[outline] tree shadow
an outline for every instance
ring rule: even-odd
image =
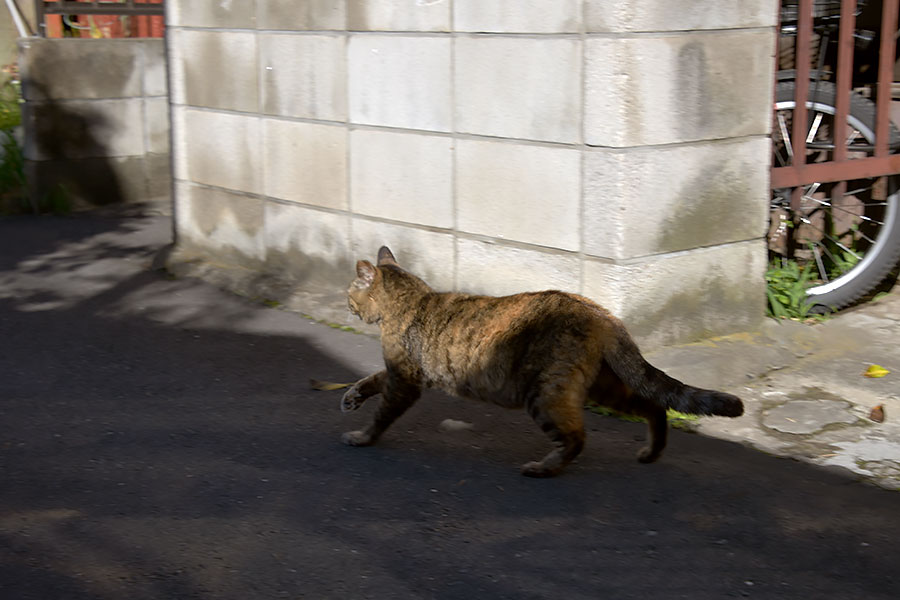
[[[129,158],[113,159],[109,140],[121,136],[121,126],[108,113],[109,107],[101,101],[63,101],[56,99],[50,90],[55,88],[40,79],[45,70],[33,66],[23,76],[25,147],[25,165],[29,199],[33,212],[67,213],[74,208],[97,207],[120,203],[132,196],[127,190],[120,173],[131,168]]]

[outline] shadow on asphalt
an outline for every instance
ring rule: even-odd
[[[811,465],[774,458],[735,444],[675,431],[666,454],[656,465],[639,465],[633,457],[644,438],[644,426],[589,414],[589,440],[584,456],[558,479],[536,480],[519,477],[516,465],[544,454],[547,444],[526,415],[430,393],[372,449],[341,446],[338,435],[369,420],[371,407],[344,416],[336,409],[340,393],[309,392],[309,377],[345,382],[368,373],[379,360],[376,340],[334,330],[221,293],[195,281],[173,281],[145,268],[165,238],[165,225],[133,216],[125,219],[0,220],[0,554],[0,597],[13,599],[326,598],[720,598],[724,597],[895,598],[898,592],[898,496]],[[471,422],[474,429],[445,433],[437,425],[448,418]]]

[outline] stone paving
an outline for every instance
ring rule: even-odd
[[[694,344],[665,348],[647,355],[651,362],[687,382],[704,387],[724,389],[740,395],[745,400],[746,414],[738,419],[703,418],[696,428],[699,433],[745,443],[766,452],[847,470],[862,479],[889,489],[900,490],[900,343],[900,293],[896,292],[815,325],[768,320],[758,332],[737,334]],[[890,371],[882,378],[869,378],[863,374],[872,365],[879,365]],[[884,413],[883,423],[872,419],[871,411],[880,405]]]

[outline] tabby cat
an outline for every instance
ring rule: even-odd
[[[388,247],[380,248],[376,265],[364,260],[356,262],[357,276],[348,289],[349,310],[366,322],[380,325],[385,369],[356,382],[342,397],[341,408],[344,412],[358,409],[369,396],[383,395],[372,422],[365,430],[345,432],[341,441],[352,446],[372,445],[418,398],[423,387],[437,388],[454,395],[490,402],[506,408],[525,408],[555,446],[542,460],[525,463],[520,469],[526,476],[545,477],[556,475],[581,452],[584,445],[583,409],[586,403],[602,404],[618,411],[647,418],[651,442],[637,454],[641,463],[658,459],[667,441],[667,407],[686,413],[738,417],[744,412],[741,400],[734,395],[692,387],[674,379],[647,363],[621,322],[600,306],[583,297],[555,290],[500,297],[435,292],[422,280],[401,268]]]

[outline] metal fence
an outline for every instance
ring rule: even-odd
[[[831,2],[815,2],[811,0],[796,0],[783,3],[781,30],[790,24],[796,36],[796,58],[793,78],[795,82],[795,104],[791,130],[789,134],[791,161],[786,165],[773,164],[772,188],[794,188],[794,195],[801,194],[801,186],[817,183],[847,181],[863,177],[874,177],[900,173],[900,154],[891,155],[890,125],[890,108],[898,26],[898,0],[883,0],[877,66],[877,79],[873,85],[876,116],[875,139],[871,156],[847,158],[849,144],[836,142],[831,160],[807,163],[807,144],[811,142],[808,103],[799,100],[814,94],[817,83],[821,78],[821,70],[812,68],[814,46],[813,35],[814,26],[820,26],[823,19],[834,17],[838,20],[836,45],[837,49],[833,78],[836,91],[833,131],[846,130],[850,105],[854,71],[854,54],[860,35],[856,30],[855,23],[859,7],[865,3],[854,0],[842,0]],[[791,16],[790,6],[794,8],[793,17],[797,21],[785,23],[784,19]],[[826,56],[826,49],[822,49],[821,56]]]
[[[900,130],[891,121],[892,106],[896,115],[900,105],[892,100],[900,89],[894,82],[897,62],[898,0],[781,0],[772,132],[771,204],[768,243],[771,258],[784,270],[797,261],[800,284],[806,285],[806,295],[811,303],[833,309],[847,306],[883,289],[900,263]]]
[[[64,23],[79,29],[88,30],[89,26],[74,24],[73,18],[81,19],[104,18],[111,22],[119,22],[121,17],[136,17],[139,25],[136,29],[136,37],[157,37],[162,35],[162,21],[165,11],[165,0],[35,0],[35,11],[40,35],[44,37],[61,37]]]

